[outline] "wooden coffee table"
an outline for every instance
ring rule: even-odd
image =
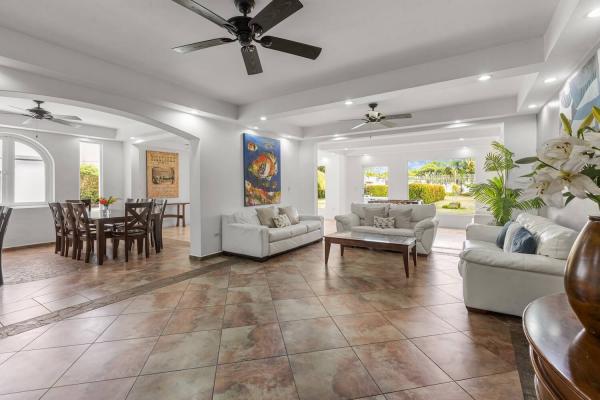
[[[350,232],[342,232],[328,235],[325,236],[325,265],[327,267],[331,244],[339,244],[341,249],[341,256],[344,256],[344,247],[355,247],[380,250],[388,250],[402,253],[403,257],[405,273],[407,278],[409,277],[409,253],[412,254],[413,262],[416,269],[417,263],[416,242],[415,238],[366,233]]]

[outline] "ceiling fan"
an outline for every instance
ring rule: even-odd
[[[263,72],[258,52],[254,42],[268,49],[279,51],[314,60],[318,58],[322,50],[321,48],[294,41],[271,36],[262,36],[269,30],[302,8],[303,4],[297,0],[273,0],[252,18],[248,16],[255,5],[255,0],[234,0],[235,5],[243,15],[233,17],[227,20],[193,0],[171,0],[196,13],[214,23],[224,28],[234,37],[218,38],[189,44],[172,48],[179,53],[186,53],[234,42],[239,42],[248,75],[258,74]]]
[[[81,126],[66,120],[77,121],[81,121],[80,117],[68,115],[55,115],[41,107],[44,101],[36,100],[32,100],[36,103],[35,107],[28,109],[24,109],[12,106],[11,107],[22,112],[15,112],[0,110],[0,114],[25,116],[29,118],[22,123],[24,125],[29,124],[33,120],[46,120],[63,125],[77,128]]]
[[[401,119],[405,119],[412,118],[412,114],[408,113],[404,114],[384,115],[384,114],[374,110],[379,105],[376,103],[370,103],[369,106],[372,109],[363,117],[365,118],[348,120],[349,121],[361,121],[360,124],[351,129],[354,130],[359,128],[365,125],[373,123],[378,123],[386,127],[391,128],[398,126],[389,120]]]

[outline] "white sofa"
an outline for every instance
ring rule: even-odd
[[[282,228],[271,228],[261,225],[260,221],[254,208],[249,208],[233,214],[222,216],[222,248],[224,252],[237,255],[242,255],[256,259],[263,260],[277,254],[315,242],[321,241],[324,234],[324,217],[300,215],[298,224]]]
[[[515,221],[534,235],[537,246],[537,254],[524,254],[507,252],[495,244],[502,227],[496,226],[473,224],[467,226],[466,236],[459,262],[459,272],[463,279],[463,292],[465,305],[472,310],[484,310],[513,315],[521,316],[526,306],[535,299],[554,293],[564,292],[564,272],[568,255],[578,233],[570,229],[561,226],[546,218],[525,213],[521,213]]]
[[[411,237],[416,238],[417,246],[417,253],[425,255],[430,254],[437,230],[438,224],[435,205],[413,204],[402,205],[377,203],[373,204],[352,203],[350,214],[335,216],[337,232],[347,232],[347,231]],[[380,208],[385,206],[387,210],[392,209],[412,209],[410,228],[398,229],[381,229],[371,226],[366,226],[364,208]]]

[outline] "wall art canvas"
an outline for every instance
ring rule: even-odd
[[[244,201],[246,207],[251,206],[274,204],[280,203],[281,197],[281,149],[280,140],[243,133],[243,140],[244,187]]]
[[[593,106],[600,107],[600,51],[592,58],[568,80],[560,94],[560,112],[565,114],[569,119],[573,121],[573,127],[579,126],[585,117],[591,113]],[[562,130],[562,121],[561,123],[561,132]]]
[[[179,198],[179,153],[155,151],[146,151],[146,158],[147,188],[147,198]]]

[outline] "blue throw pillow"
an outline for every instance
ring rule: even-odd
[[[507,232],[509,227],[512,223],[512,221],[508,221],[503,227],[498,236],[496,240],[496,244],[500,249],[504,248],[504,244]]]
[[[528,254],[536,254],[537,244],[532,234],[526,229],[522,227],[518,230],[514,236],[511,246],[511,252],[515,253]]]

